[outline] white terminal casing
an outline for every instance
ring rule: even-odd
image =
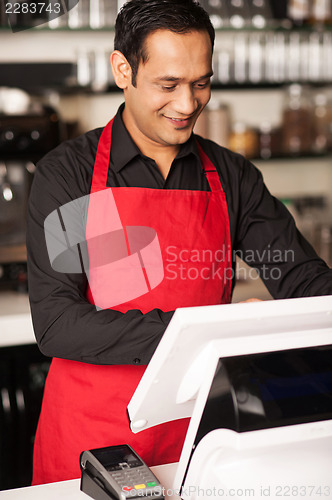
[[[332,421],[328,420],[238,433],[228,429],[218,429],[206,435],[199,443],[191,458],[192,449],[219,358],[318,346],[332,345],[332,296],[316,297],[177,309],[128,406],[132,432],[136,432],[164,422],[187,417],[191,419],[174,482],[174,490],[182,490],[182,498],[189,500],[209,498],[213,496],[244,496],[246,488],[251,498],[261,498],[264,494],[276,499],[294,493],[296,488],[304,487],[297,494],[307,498],[320,495],[332,498]]]

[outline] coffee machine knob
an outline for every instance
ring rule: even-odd
[[[4,129],[1,134],[0,139],[1,143],[5,144],[12,143],[13,143],[16,137],[16,134],[14,129],[8,128],[9,129]]]

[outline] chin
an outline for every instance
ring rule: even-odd
[[[180,145],[185,143],[190,137],[192,133],[192,130],[188,131],[189,130],[184,131],[179,129],[178,134],[174,135],[173,138],[170,138],[169,144],[176,145]]]

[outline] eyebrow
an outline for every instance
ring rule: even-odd
[[[157,77],[155,81],[178,82],[183,80],[184,79],[168,75],[162,75],[164,76]],[[210,72],[202,76],[195,80],[195,81],[199,81],[205,79],[205,78],[209,78],[213,76],[213,71]]]

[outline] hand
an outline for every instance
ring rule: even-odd
[[[262,301],[263,300],[256,298],[252,298],[242,301],[238,302],[240,303],[244,303],[257,302]]]

